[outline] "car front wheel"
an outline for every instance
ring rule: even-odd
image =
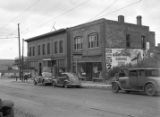
[[[150,83],[146,85],[145,88],[145,92],[148,96],[152,96],[156,95],[156,90],[154,85]]]
[[[119,92],[119,87],[117,83],[112,83],[112,92],[117,93]]]

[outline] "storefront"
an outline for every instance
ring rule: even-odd
[[[85,80],[91,81],[96,78],[97,80],[101,74],[102,70],[102,62],[100,61],[101,59],[101,57],[83,57],[81,56],[77,57],[77,56],[75,57],[74,55],[73,60],[73,72],[77,73],[80,79]]]

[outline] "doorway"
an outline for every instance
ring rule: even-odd
[[[40,77],[42,74],[42,63],[39,63],[39,73],[38,73]]]

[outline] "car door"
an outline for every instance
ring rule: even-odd
[[[137,89],[137,84],[138,80],[137,82],[138,78],[138,71],[136,70],[132,70],[130,71],[129,72],[129,84],[131,89]]]
[[[146,81],[144,80],[146,80],[146,76],[145,72],[147,71],[143,70],[139,70],[139,73],[137,81],[138,87],[138,89],[143,89],[143,87]]]

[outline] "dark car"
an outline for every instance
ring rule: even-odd
[[[14,103],[10,100],[1,100],[0,98],[0,117],[14,117]]]
[[[44,72],[43,71],[42,76],[36,76],[33,81],[34,82],[34,86],[35,85],[39,84],[46,85],[48,84],[53,85],[53,82],[54,76],[52,76],[52,74],[48,72]]]
[[[59,75],[56,79],[53,80],[53,85],[55,86],[59,86],[67,88],[70,87],[81,87],[81,84],[79,79],[77,75],[73,73],[69,73],[65,72],[67,73],[62,73],[60,77]]]
[[[124,70],[115,75],[114,80],[112,82],[112,91],[118,94],[119,90],[123,90],[127,92],[134,91],[140,91],[144,92],[148,95],[150,96],[157,95],[160,91],[160,69],[158,68],[130,68],[132,69]]]

